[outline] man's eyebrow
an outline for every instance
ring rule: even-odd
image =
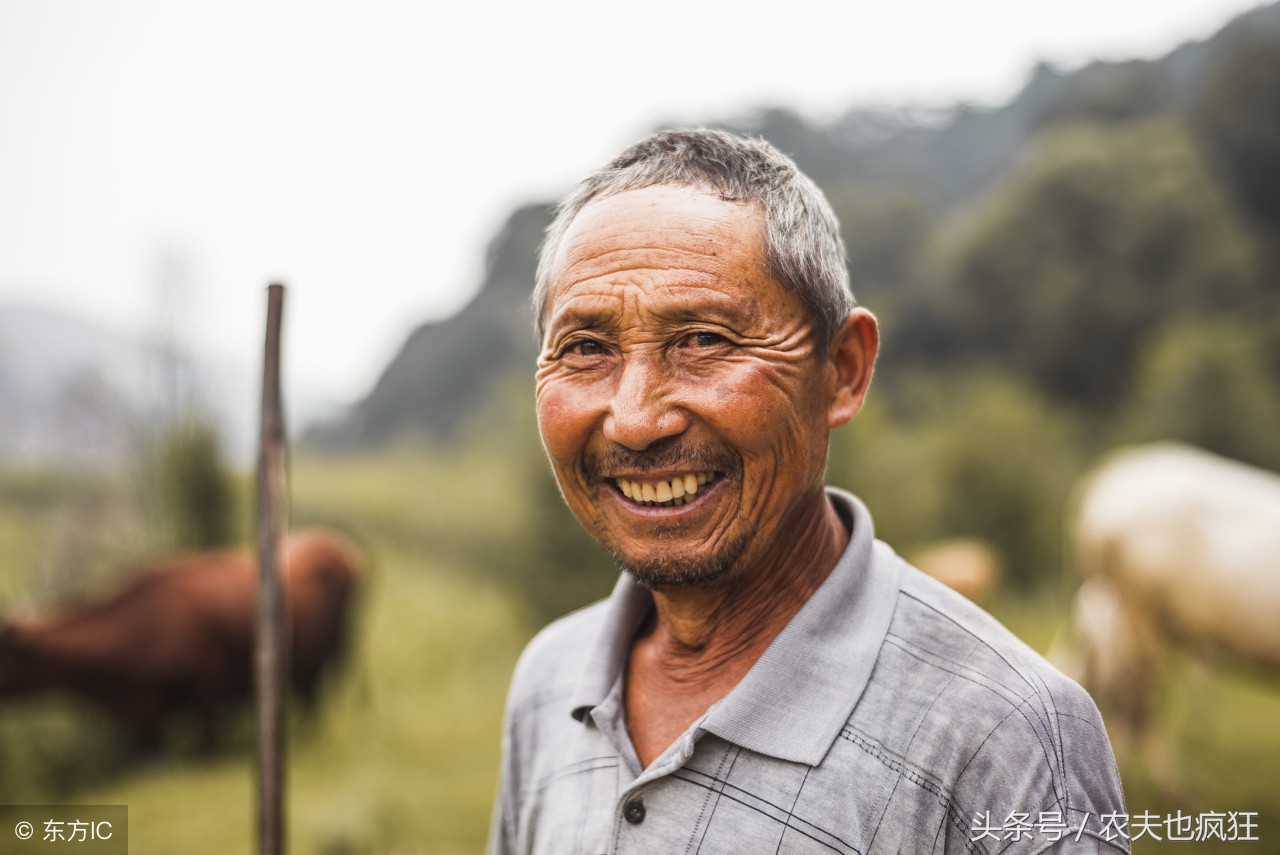
[[[679,324],[721,320],[732,322],[749,320],[757,315],[750,306],[726,305],[690,307],[685,306],[654,310],[653,315],[666,322]]]
[[[549,333],[567,330],[615,328],[618,324],[618,311],[597,305],[570,305],[561,308],[548,319],[547,328]]]
[[[757,300],[729,296],[709,289],[704,293],[690,298],[659,303],[646,309],[646,313],[664,324],[677,325],[705,322],[714,323],[720,322],[736,327],[746,327],[754,324],[762,317]],[[616,331],[622,327],[622,314],[616,298],[582,297],[571,301],[557,309],[548,319],[546,329],[551,334],[586,329]]]
[[[755,301],[718,296],[717,298],[701,299],[653,309],[654,315],[665,322],[675,324],[723,321],[737,325],[749,323],[759,318],[760,312]]]

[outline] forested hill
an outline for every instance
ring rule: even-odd
[[[820,125],[780,107],[716,125],[765,137],[790,154],[827,192],[843,224],[855,294],[882,318],[887,343],[880,374],[995,371],[1100,418],[1118,417],[1120,402],[1155,391],[1139,388],[1145,359],[1171,337],[1209,318],[1246,321],[1243,337],[1260,342],[1244,374],[1275,385],[1280,377],[1280,323],[1276,295],[1280,217],[1280,3],[1247,12],[1207,40],[1184,45],[1159,60],[1093,64],[1069,74],[1041,65],[1013,101],[996,109],[852,110],[834,122]],[[531,374],[534,351],[527,302],[548,204],[519,208],[493,241],[482,290],[459,315],[417,328],[367,397],[343,421],[312,430],[310,442],[325,447],[372,447],[409,434],[448,443],[491,397],[499,380],[515,371]],[[1192,437],[1227,452],[1280,465],[1248,440]],[[1218,354],[1218,361],[1247,358]]]

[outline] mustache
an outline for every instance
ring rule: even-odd
[[[587,455],[583,461],[583,469],[590,480],[611,477],[620,472],[643,473],[656,470],[707,471],[719,471],[731,476],[741,473],[741,457],[728,450],[677,441],[658,444],[642,451],[636,451],[622,447],[615,446],[602,453]]]

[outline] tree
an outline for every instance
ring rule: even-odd
[[[1192,127],[1206,144],[1214,159],[1229,179],[1232,188],[1245,209],[1259,221],[1272,226],[1280,226],[1280,46],[1261,41],[1241,45],[1230,54],[1212,78],[1192,112]]]
[[[161,438],[156,456],[156,472],[162,515],[174,547],[181,549],[206,549],[226,545],[232,538],[233,496],[229,477],[222,459],[219,437],[213,427],[203,420],[188,419],[175,425]]]
[[[950,357],[969,356],[1017,372],[1036,386],[1065,399],[1105,409],[1116,403],[1127,388],[1139,341],[1166,319],[1192,312],[1219,312],[1242,307],[1254,296],[1254,249],[1245,227],[1201,161],[1197,148],[1180,122],[1165,119],[1122,128],[1075,127],[1050,135],[999,192],[951,226],[933,263],[941,305],[953,338]]]
[[[1280,469],[1280,382],[1268,371],[1264,341],[1267,335],[1256,323],[1229,318],[1202,320],[1192,319],[1170,324],[1151,337],[1140,358],[1135,387],[1120,430],[1123,441],[1183,440],[1226,456],[1273,469]]]
[[[1014,380],[994,374],[973,373],[960,378],[902,377],[901,383],[918,387],[905,393],[922,401],[907,417],[892,417],[878,401],[863,410],[848,429],[833,434],[829,482],[853,490],[869,505],[878,534],[903,552],[942,537],[979,537],[995,545],[1003,557],[1009,583],[1024,590],[1057,578],[1061,567],[1062,508],[1071,485],[1078,475],[1084,458],[1075,414]]]

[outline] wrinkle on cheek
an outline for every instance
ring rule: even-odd
[[[812,339],[812,332],[807,325],[797,323],[792,327],[765,337],[754,337],[748,334],[740,342],[745,346],[767,349],[770,355],[782,358],[805,358],[812,353],[814,347],[809,343]]]
[[[774,377],[773,388],[780,388],[796,381],[801,374],[809,370],[808,362],[812,354],[811,349],[777,350],[770,348],[754,349],[740,345],[736,350],[712,360],[701,360],[695,357],[686,361],[670,360],[682,368],[683,373],[690,378],[742,385],[749,382],[750,375],[770,375]]]
[[[541,395],[547,387],[553,384],[563,384],[578,389],[590,389],[607,380],[612,372],[606,366],[594,365],[574,365],[566,358],[540,360],[535,375],[535,395]]]
[[[544,365],[539,367],[535,374],[535,398],[540,397],[544,392],[547,386],[553,379],[553,374],[551,366]]]
[[[797,403],[801,398],[793,394],[796,384],[796,377],[802,372],[797,369],[789,371],[770,372],[762,378],[762,385],[769,385],[774,391],[783,395],[790,404],[790,408],[793,412],[798,410]]]
[[[759,359],[743,359],[735,371],[722,374],[714,380],[712,387],[715,391],[715,397],[718,402],[727,403],[737,400],[757,401],[782,399],[791,403],[790,410],[795,411],[796,390],[803,382],[806,366],[800,360],[771,360],[763,365]]]
[[[713,549],[719,549],[725,541],[729,539],[730,529],[726,527],[717,527],[707,540]]]

